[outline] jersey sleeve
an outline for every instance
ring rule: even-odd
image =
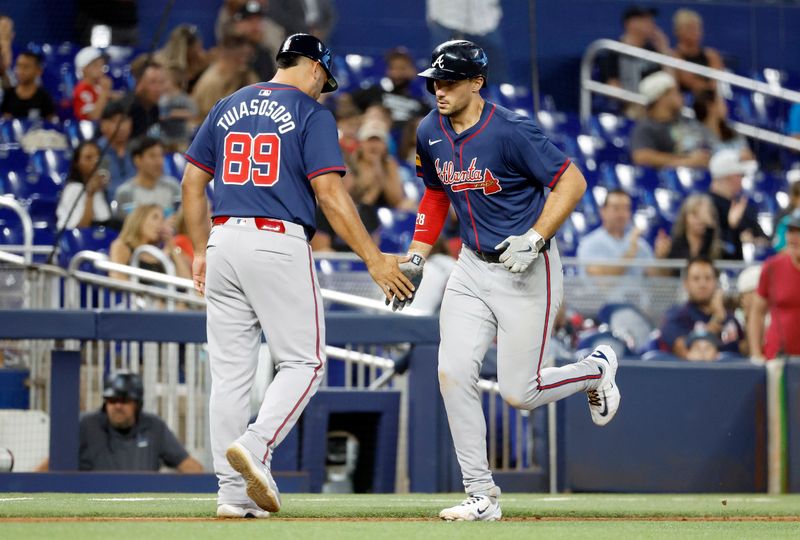
[[[519,123],[510,136],[510,143],[507,148],[510,162],[522,174],[548,188],[553,188],[569,165],[570,161],[544,134],[534,122],[527,120]]]
[[[426,188],[443,190],[444,188],[439,178],[434,165],[426,151],[426,147],[423,143],[418,130],[416,144],[416,175],[423,180]]]
[[[303,138],[302,158],[305,172],[308,180],[327,173],[336,172],[341,175],[345,175],[346,169],[338,141],[338,130],[332,114],[327,109],[321,109],[312,113],[306,122]]]
[[[196,134],[194,139],[185,154],[187,161],[213,176],[215,174],[216,162],[216,147],[214,141],[213,132],[217,106],[215,105],[205,119]]]

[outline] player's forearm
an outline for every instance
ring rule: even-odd
[[[182,184],[182,206],[188,235],[193,246],[194,254],[204,256],[209,234],[210,224],[207,201],[205,193],[205,187],[210,177],[208,174],[191,164],[187,164],[187,167]]]
[[[207,214],[207,206],[205,194],[199,195],[193,194],[187,195],[184,191],[183,200],[184,218],[186,223],[187,231],[195,254],[201,255],[205,254],[209,233],[210,226]]]
[[[574,164],[570,164],[546,200],[542,213],[532,228],[545,239],[552,238],[563,223],[567,219],[578,203],[586,190],[586,182],[581,172]]]
[[[408,253],[417,253],[421,255],[427,259],[429,255],[432,250],[433,246],[429,244],[416,240],[411,242],[408,249]]]

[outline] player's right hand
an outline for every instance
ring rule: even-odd
[[[420,285],[423,275],[423,267],[426,259],[419,253],[410,253],[400,262],[399,267],[405,276],[409,279],[416,290]],[[411,304],[415,297],[415,292],[402,301],[396,295],[391,301],[393,311],[401,310],[406,306]],[[385,305],[389,305],[390,302],[388,298]]]
[[[382,253],[372,262],[367,263],[369,272],[374,281],[379,285],[384,294],[387,301],[392,301],[393,297],[397,296],[400,300],[404,300],[410,297],[415,289],[415,287],[402,271],[399,266],[399,257]]]
[[[204,295],[205,291],[206,260],[205,255],[201,255],[195,254],[192,265],[192,277],[195,289],[202,295]]]

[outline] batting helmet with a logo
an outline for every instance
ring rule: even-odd
[[[483,87],[487,85],[488,69],[488,59],[483,49],[471,41],[463,40],[454,40],[442,43],[434,49],[431,58],[431,66],[417,75],[427,79],[427,88],[430,93],[435,93],[432,80],[462,80],[483,77]]]
[[[294,34],[286,38],[276,56],[279,59],[283,56],[295,54],[309,58],[320,63],[327,75],[327,80],[322,90],[323,93],[336,91],[338,84],[331,72],[332,62],[332,53],[319,39],[314,36],[307,34]]]

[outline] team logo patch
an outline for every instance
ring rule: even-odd
[[[444,69],[444,59],[443,61],[444,54],[438,56],[434,62],[432,63],[432,67],[435,67],[440,69]]]
[[[443,185],[449,185],[453,192],[458,192],[466,190],[483,190],[484,195],[491,195],[502,190],[502,186],[487,167],[482,170],[476,169],[476,164],[477,158],[473,158],[467,170],[456,171],[454,165],[454,161],[447,161],[440,165],[440,159],[436,159],[435,166],[439,178]]]
[[[262,97],[267,97],[271,95],[272,91],[272,90],[267,89],[263,89],[259,91],[259,96]]]

